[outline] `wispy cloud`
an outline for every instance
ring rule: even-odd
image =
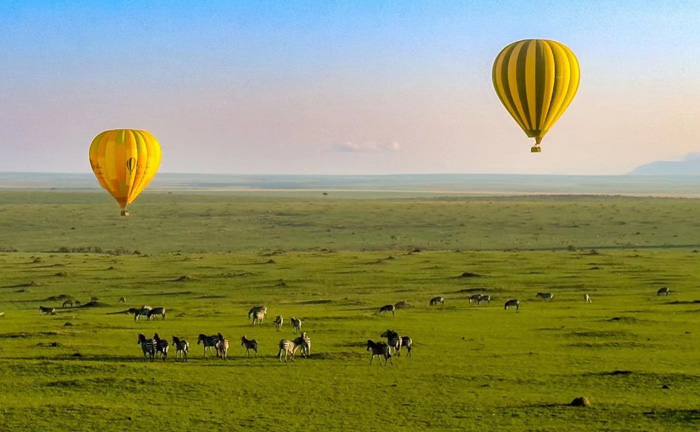
[[[372,153],[383,152],[396,152],[400,150],[400,144],[397,142],[383,143],[369,142],[361,143],[349,141],[344,143],[334,145],[333,149],[338,152],[353,153],[368,152]]]

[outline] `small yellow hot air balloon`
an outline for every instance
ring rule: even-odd
[[[492,77],[495,90],[502,103],[528,137],[535,138],[536,144],[531,148],[531,152],[539,152],[542,139],[571,103],[578,89],[580,77],[579,63],[573,52],[566,46],[556,41],[539,39],[528,39],[512,43],[503,49],[496,58],[493,66]]]
[[[120,215],[128,217],[127,205],[133,202],[152,180],[158,170],[161,159],[161,148],[155,137],[145,130],[117,129],[102,132],[94,138],[90,146],[89,155],[91,167],[101,186],[110,193],[119,204],[122,210]]]

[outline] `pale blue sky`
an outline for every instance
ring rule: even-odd
[[[1,1],[0,7],[0,171],[89,172],[87,149],[94,135],[107,128],[140,128],[149,130],[160,140],[163,150],[162,172],[371,174],[457,172],[611,174],[627,172],[639,164],[658,159],[672,159],[700,149],[700,8],[697,1],[610,2],[520,1],[378,1],[121,2]],[[577,55],[582,69],[581,86],[574,102],[544,141],[541,155],[529,154],[530,142],[499,103],[491,84],[491,65],[502,46],[523,38],[548,38],[566,43]]]

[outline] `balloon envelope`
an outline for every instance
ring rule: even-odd
[[[580,72],[578,60],[569,48],[556,41],[537,39],[529,39],[512,43],[503,49],[495,59],[492,72],[493,85],[500,100],[511,115],[528,137],[535,138],[536,144],[532,149],[533,153],[540,151],[539,145],[546,134],[561,116],[573,99],[579,86]]]
[[[111,194],[121,207],[123,215],[128,215],[125,209],[146,187],[154,177],[159,167],[161,159],[161,148],[155,137],[145,130],[118,129],[103,132],[96,136],[92,141],[89,152],[90,163],[93,171],[101,186]]]

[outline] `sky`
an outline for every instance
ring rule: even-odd
[[[421,1],[262,1],[0,1],[0,172],[90,172],[87,149],[96,134],[110,128],[148,129],[161,143],[163,157],[160,172],[262,174],[514,173],[551,174],[623,174],[649,161],[678,159],[700,149],[700,11],[696,1]],[[575,100],[543,141],[543,153],[530,154],[531,143],[502,106],[490,80],[494,57],[510,42],[529,38],[555,39],[573,49],[581,66],[581,84]]]

